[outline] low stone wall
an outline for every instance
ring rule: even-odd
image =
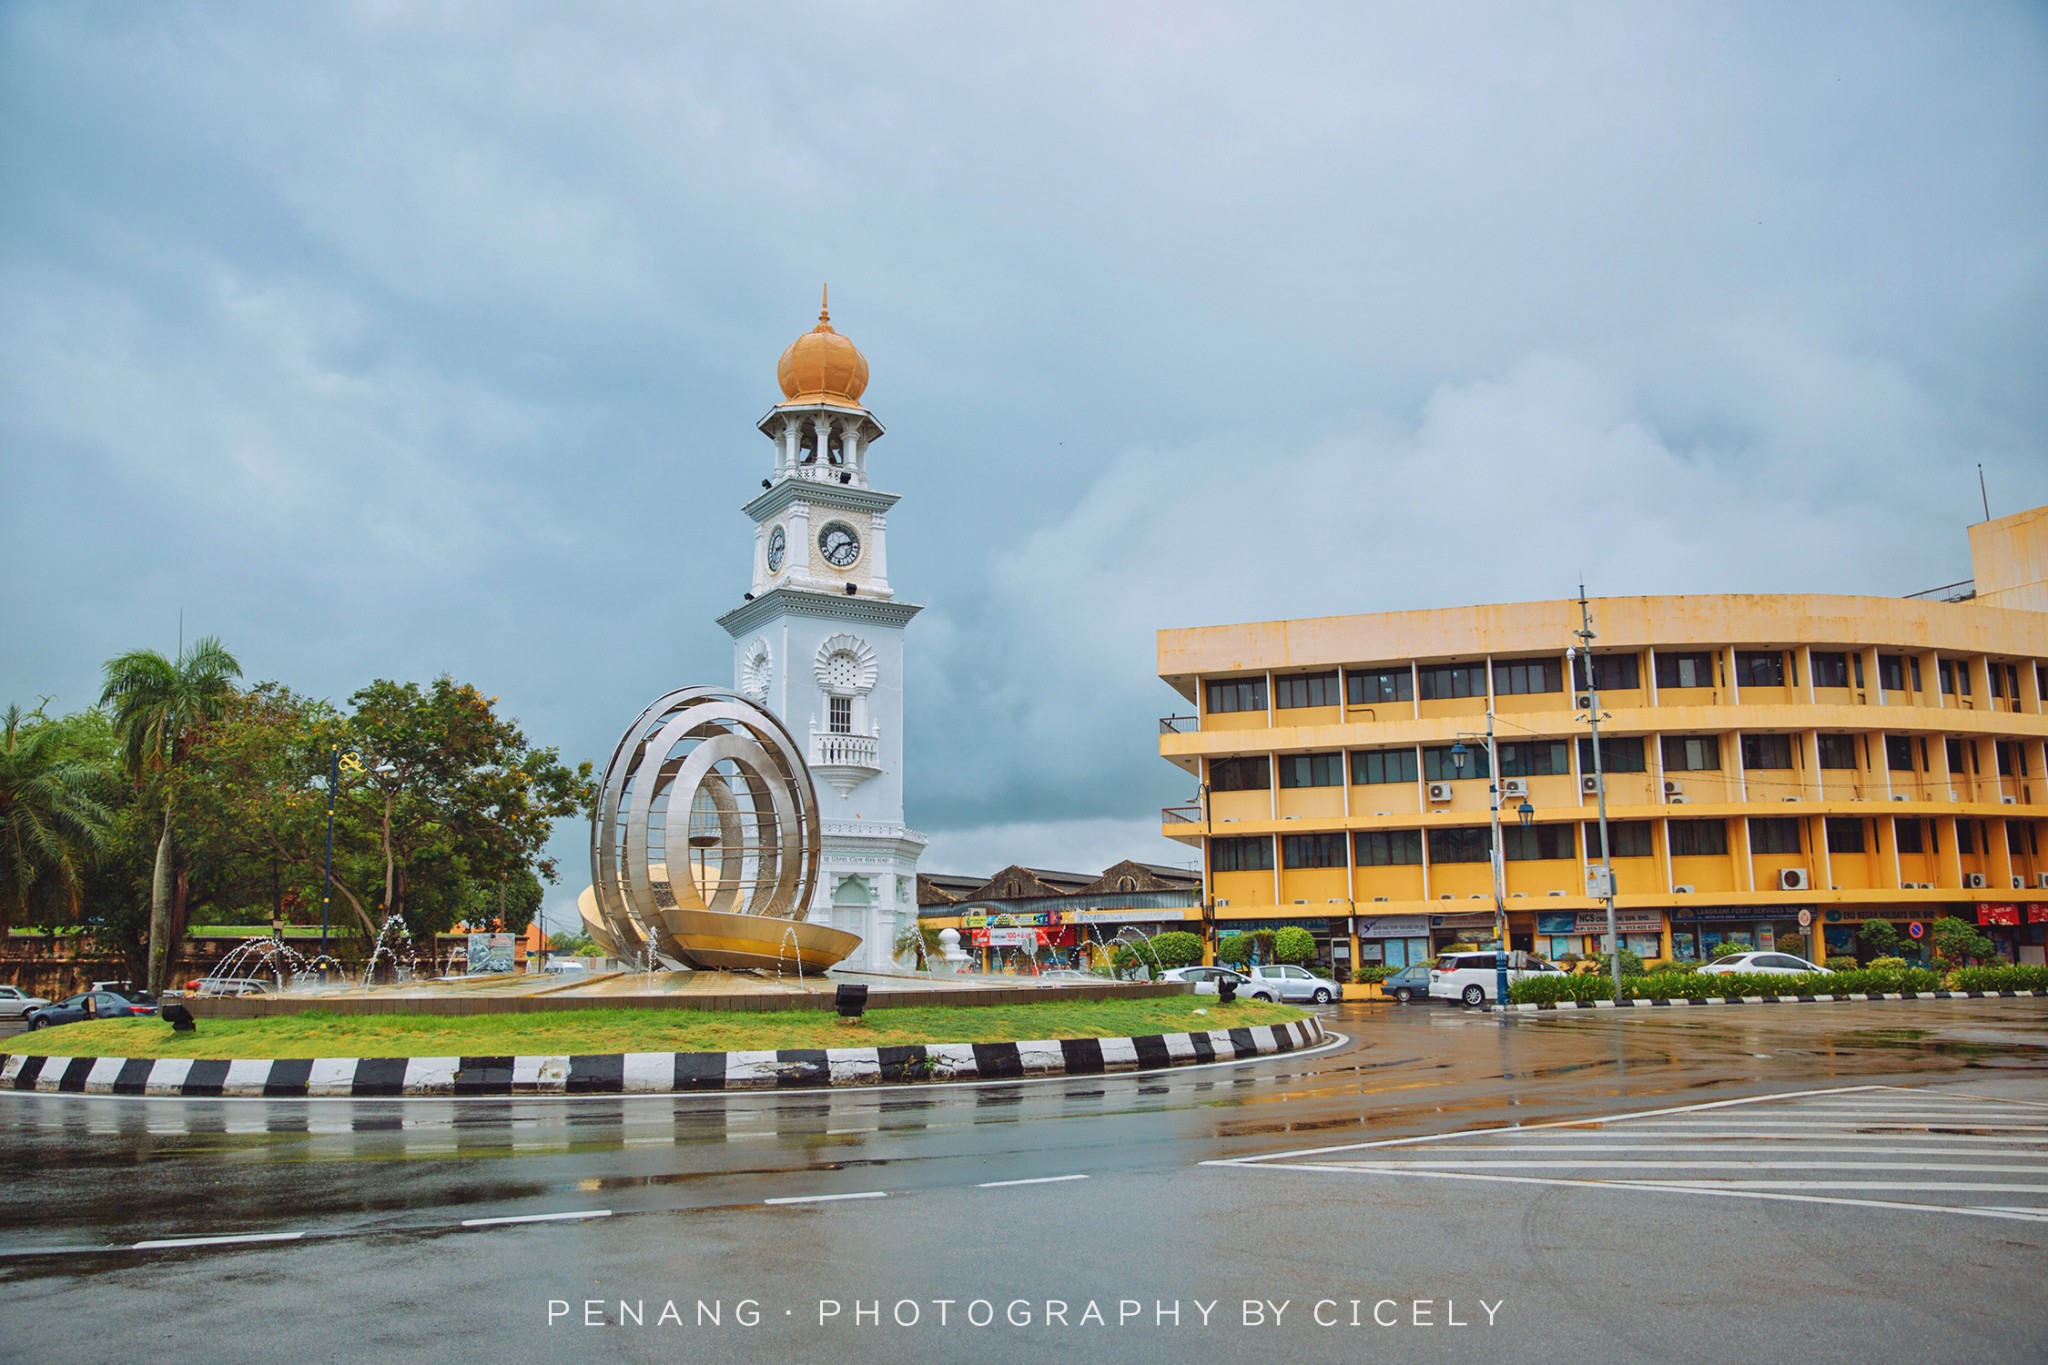
[[[351,1015],[387,1014],[470,1015],[544,1013],[594,1009],[669,1009],[754,1012],[834,1009],[834,992],[829,989],[794,991],[597,994],[551,993],[499,996],[462,993],[458,990],[428,994],[379,993],[374,995],[185,997],[181,1000],[198,1019],[236,1019],[276,1017],[318,1012]],[[871,986],[865,1008],[972,1007],[1151,998],[1192,993],[1192,986],[1184,983],[1106,982],[1100,985],[1063,985],[1055,987],[961,986],[938,988]]]
[[[1326,1037],[1318,1019],[1311,1018],[1284,1024],[1135,1037],[742,1052],[603,1054],[599,1055],[239,1060],[7,1057],[0,1065],[0,1089],[29,1092],[193,1098],[490,1098],[833,1088],[911,1083],[1018,1080],[1035,1077],[1139,1072],[1265,1056],[1315,1046]]]

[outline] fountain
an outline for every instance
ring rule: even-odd
[[[394,912],[386,918],[375,937],[362,979],[362,985],[368,987],[375,984],[375,974],[380,957],[389,957],[395,980],[402,980],[412,976],[417,965],[417,954],[408,937],[400,939],[406,944],[407,956],[402,968],[397,954],[385,940],[395,925],[403,934],[406,926],[401,916]]]

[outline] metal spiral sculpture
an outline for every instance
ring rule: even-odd
[[[618,958],[668,965],[822,972],[860,944],[859,936],[804,922],[816,886],[822,849],[818,802],[802,752],[780,720],[765,708],[723,688],[693,687],[669,693],[648,706],[625,731],[606,767],[591,842],[593,885],[581,907],[592,938]]]

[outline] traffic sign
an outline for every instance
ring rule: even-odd
[[[1923,923],[1916,921],[1908,923],[1908,936],[1916,940],[1924,937],[1925,927]]]
[[[1809,927],[1812,922],[1812,912],[1808,909],[1801,909],[1798,913],[1798,923],[1803,928]]]

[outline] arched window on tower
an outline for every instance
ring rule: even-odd
[[[800,437],[798,460],[799,464],[808,465],[815,464],[817,457],[817,439],[815,433],[807,430]]]
[[[845,461],[845,453],[843,436],[835,429],[829,438],[828,449],[828,463],[834,467],[844,466]]]

